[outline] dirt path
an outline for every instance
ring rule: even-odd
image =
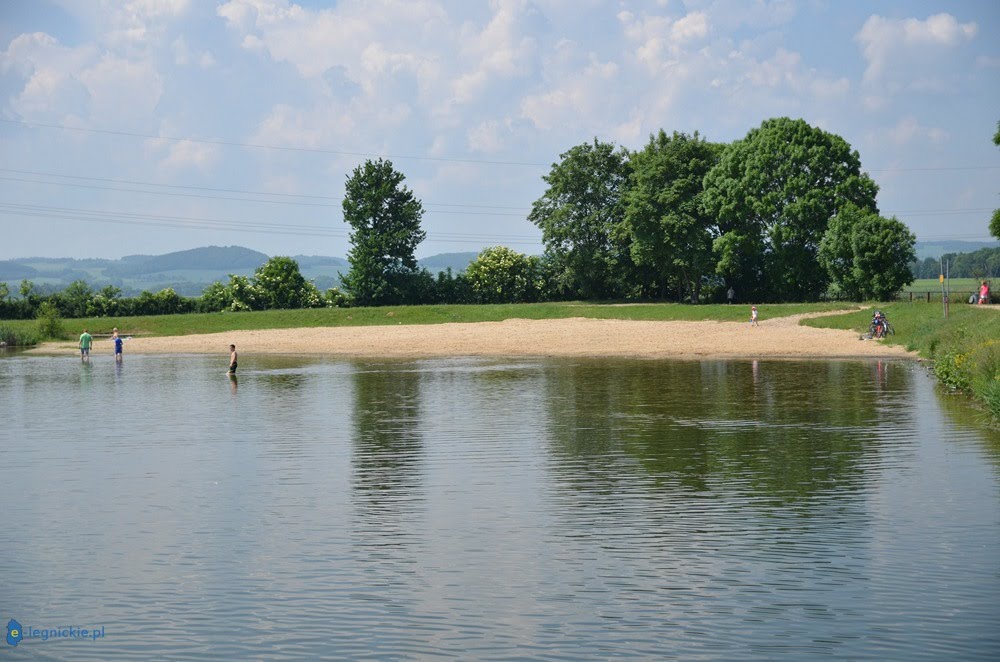
[[[169,337],[129,339],[125,346],[125,354],[210,353],[228,357],[228,344],[235,343],[242,357],[257,354],[317,354],[343,356],[410,358],[458,356],[529,356],[683,358],[817,358],[916,357],[900,347],[859,340],[857,332],[799,326],[799,320],[832,312],[762,320],[757,328],[745,323],[698,321],[635,321],[580,318],[549,320],[514,319],[498,322],[356,327],[337,327],[244,331]],[[32,351],[48,353],[76,350],[74,344],[54,343]],[[94,354],[112,353],[110,341],[95,341]]]

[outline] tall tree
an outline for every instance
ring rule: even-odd
[[[892,297],[904,286],[914,281],[909,265],[916,259],[914,234],[896,218],[887,218],[853,205],[847,205],[831,221],[818,250],[818,261],[828,272],[832,281],[845,297],[856,300],[880,299],[884,300]]]
[[[422,204],[404,184],[405,177],[387,160],[380,159],[376,161],[369,160],[354,170],[347,180],[345,197],[342,204],[344,219],[352,228],[350,235],[352,247],[348,254],[350,270],[343,280],[344,286],[359,305],[383,305],[401,303],[405,297],[407,280],[417,275],[417,262],[414,254],[416,247],[426,236],[420,225],[423,214]]]
[[[542,230],[547,256],[558,273],[564,293],[589,299],[623,296],[627,291],[632,262],[628,250],[628,241],[620,232],[624,209],[623,198],[628,176],[628,165],[625,152],[595,139],[592,143],[585,143],[574,147],[560,156],[561,162],[553,165],[548,175],[542,177],[549,186],[542,197],[534,202],[528,219]]]
[[[717,165],[705,177],[704,207],[717,221],[721,235],[714,243],[719,260],[718,272],[731,284],[752,298],[778,300],[813,300],[824,292],[828,283],[828,273],[816,260],[819,244],[831,218],[848,203],[876,213],[877,184],[861,169],[859,156],[843,138],[811,126],[802,120],[778,118],[768,120],[726,149]]]
[[[697,132],[692,136],[675,132],[670,137],[661,129],[641,151],[632,156],[630,185],[625,195],[625,227],[631,239],[631,256],[637,265],[651,267],[657,278],[662,297],[669,286],[697,301],[702,277],[713,271],[715,266],[712,254],[714,219],[704,211],[702,203],[703,181],[706,174],[716,162],[721,146],[711,144],[700,138]]]

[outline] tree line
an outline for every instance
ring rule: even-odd
[[[899,219],[880,216],[876,202],[877,185],[861,168],[860,157],[842,137],[811,126],[801,119],[778,118],[766,120],[741,139],[728,144],[708,142],[698,134],[656,132],[641,150],[631,151],[597,139],[569,148],[543,177],[548,188],[532,205],[528,219],[542,231],[544,254],[530,257],[503,246],[488,247],[461,273],[418,270],[414,251],[426,235],[422,228],[423,204],[405,184],[405,177],[386,159],[368,160],[347,175],[342,210],[350,231],[349,267],[340,287],[323,293],[302,276],[294,259],[272,257],[250,277],[231,275],[228,283],[215,282],[196,298],[179,297],[171,288],[126,299],[115,286],[96,291],[78,280],[61,292],[44,296],[23,280],[19,298],[0,290],[0,317],[32,317],[44,299],[65,317],[109,316],[333,306],[444,303],[491,303],[560,300],[664,299],[702,302],[721,301],[732,287],[741,301],[812,301],[830,296],[857,300],[889,298],[912,280],[915,237]]]
[[[533,204],[527,219],[541,229],[545,252],[537,259],[499,247],[475,261],[451,293],[483,301],[586,299],[669,299],[696,302],[721,300],[730,287],[745,301],[811,301],[832,296],[856,300],[889,298],[913,280],[908,265],[915,260],[915,236],[900,220],[881,216],[876,203],[877,185],[861,168],[859,154],[842,138],[798,120],[778,118],[768,120],[731,144],[712,143],[695,134],[657,132],[643,149],[634,152],[597,139],[568,149],[543,178],[548,188]],[[357,305],[418,303],[432,291],[429,274],[418,272],[413,250],[425,236],[420,224],[424,208],[389,161],[368,161],[349,175],[343,207],[345,220],[351,227],[350,270],[343,280],[347,296]]]
[[[943,262],[948,264],[948,272],[951,277],[960,278],[990,279],[1000,277],[1000,248],[985,248],[967,253],[947,253],[938,258],[929,257],[911,264],[911,270],[915,278],[936,278],[943,273],[942,268]]]

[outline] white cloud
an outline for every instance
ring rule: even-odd
[[[512,134],[512,122],[508,119],[503,121],[497,120],[489,120],[481,123],[468,131],[467,143],[470,150],[487,154],[499,152],[505,148]]]
[[[620,68],[615,62],[601,62],[591,55],[589,64],[576,74],[565,78],[560,78],[559,82],[546,91],[524,97],[521,102],[521,114],[539,129],[545,130],[564,125],[569,117],[575,125],[589,128],[594,125],[596,119],[604,115],[609,106],[608,85],[614,81]]]
[[[24,80],[24,86],[19,93],[11,98],[8,106],[18,115],[27,119],[47,118],[56,119],[82,103],[86,96],[86,90],[77,77],[78,71],[95,58],[95,49],[89,46],[74,48],[65,47],[50,35],[43,33],[21,34],[12,40],[5,52],[0,55],[0,71],[18,73]]]
[[[175,39],[171,45],[171,49],[174,56],[174,63],[180,66],[196,65],[203,69],[208,69],[216,64],[214,56],[209,51],[203,51],[199,54],[192,51],[189,47],[184,36],[182,35]]]
[[[634,46],[634,57],[653,73],[670,66],[680,58],[686,48],[708,36],[710,27],[708,15],[703,12],[692,12],[676,20],[664,15],[637,16],[627,11],[618,13],[618,20],[622,26],[624,35]]]
[[[97,64],[81,72],[79,77],[89,92],[92,115],[101,117],[104,125],[127,118],[145,119],[152,116],[163,92],[163,80],[151,62],[125,59],[106,54]]]
[[[918,141],[922,141],[939,144],[948,139],[948,132],[939,128],[921,126],[918,120],[912,116],[904,116],[893,127],[884,132],[885,137],[894,144],[900,146],[908,145]]]
[[[170,141],[166,156],[161,160],[160,165],[165,168],[172,170],[186,170],[194,167],[204,172],[209,170],[219,159],[219,150],[217,146],[183,140],[184,141]]]
[[[466,104],[481,97],[494,79],[507,79],[526,75],[536,63],[538,45],[526,23],[530,21],[534,10],[529,4],[520,0],[493,2],[494,14],[481,31],[468,24],[461,30],[457,47],[462,54],[460,65],[466,72],[457,75],[451,86],[453,93],[452,101],[459,104]]]
[[[936,14],[923,21],[914,18],[892,19],[874,15],[869,18],[855,37],[868,64],[863,77],[866,82],[876,82],[889,74],[890,69],[912,71],[925,65],[929,59],[975,37],[979,29],[975,22],[960,23],[950,14]]]

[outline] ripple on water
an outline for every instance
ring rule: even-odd
[[[252,658],[281,660],[316,657],[604,659],[608,657],[766,659],[781,657],[993,659],[1000,648],[996,550],[1000,541],[996,445],[942,406],[929,378],[910,364],[451,359],[419,361],[333,361],[288,357],[249,357],[237,382],[222,377],[212,357],[128,357],[122,367],[96,356],[88,368],[66,358],[0,358],[0,399],[8,405],[1,438],[0,501],[17,506],[18,524],[0,538],[0,606],[25,623],[104,623],[108,639],[96,642],[28,642],[41,659]]]

